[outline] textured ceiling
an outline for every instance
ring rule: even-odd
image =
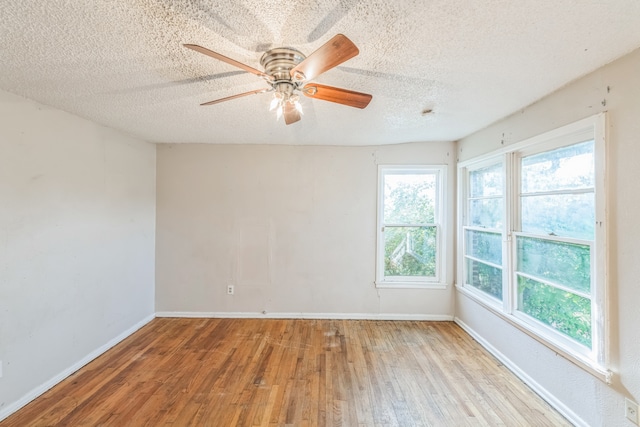
[[[152,142],[328,144],[365,145],[422,141],[456,140],[526,106],[563,85],[635,49],[640,47],[640,0],[286,0],[183,1],[171,0],[2,0],[0,8],[0,88],[70,112]],[[364,110],[303,97],[304,115],[300,122],[287,126],[268,109],[272,94],[258,94],[202,108],[199,103],[268,86],[260,78],[181,46],[184,42],[198,44],[260,69],[259,56],[270,47],[291,46],[308,55],[339,32],[346,35],[360,48],[360,55],[316,78],[316,82],[373,94],[372,103]],[[421,115],[424,109],[433,109],[433,114]]]

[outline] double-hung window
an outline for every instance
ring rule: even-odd
[[[468,188],[466,204],[466,214],[467,222],[463,227],[463,251],[465,279],[464,283],[498,302],[503,300],[503,246],[504,208],[504,168],[502,159],[491,159],[488,163],[484,161],[467,169]]]
[[[481,302],[532,336],[567,356],[579,361],[593,372],[604,373],[606,340],[605,333],[606,297],[606,234],[604,182],[605,166],[604,115],[599,115],[517,144],[479,159],[466,161],[459,165],[460,225],[459,275],[463,292]]]
[[[517,231],[513,232],[514,283],[516,295],[516,315],[540,328],[557,332],[566,343],[580,352],[593,347],[592,332],[597,321],[591,314],[597,309],[593,292],[597,286],[593,277],[592,262],[595,255],[595,184],[594,139],[589,140],[549,150],[519,153],[517,164],[519,171],[517,208],[519,214]]]
[[[443,272],[443,199],[446,168],[442,166],[384,166],[379,166],[378,208],[377,271],[376,283],[378,287],[444,287]]]

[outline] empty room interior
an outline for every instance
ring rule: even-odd
[[[510,2],[498,0],[330,0],[258,1],[158,0],[30,1],[8,0],[0,3],[0,425],[404,426],[549,425],[628,427],[640,424],[640,221],[640,3],[636,0],[546,0]]]

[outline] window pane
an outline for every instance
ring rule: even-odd
[[[475,170],[469,172],[470,188],[469,196],[473,198],[492,196],[501,196],[503,193],[503,175],[502,164],[497,164],[491,166]]]
[[[432,173],[396,174],[386,173],[384,177],[384,224],[420,224],[435,223],[435,211],[437,175]]]
[[[385,253],[385,276],[418,276],[435,277],[436,271],[436,227],[384,227]]]
[[[594,140],[522,158],[522,192],[527,193],[552,191],[566,189],[581,189],[594,187]]]
[[[498,229],[502,228],[503,202],[501,198],[495,198],[491,199],[486,199],[470,200],[469,207],[469,225],[476,226],[481,226],[489,228]]]
[[[532,233],[547,235],[553,234],[559,236],[590,240],[594,239],[595,217],[595,198],[594,193],[584,193],[582,194],[569,194],[538,196],[526,196],[521,198],[522,231]]]
[[[591,285],[591,276],[590,251],[589,246],[531,238],[517,237],[517,270],[567,287],[572,289],[589,293]]]
[[[466,254],[494,264],[501,265],[502,263],[502,238],[501,234],[471,230],[466,230],[465,235],[465,244]]]
[[[591,303],[589,299],[578,296],[518,275],[518,282],[519,310],[548,325],[587,347],[591,347]]]
[[[502,270],[467,258],[466,261],[466,283],[502,301]]]

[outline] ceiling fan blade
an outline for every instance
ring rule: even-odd
[[[284,119],[286,124],[288,125],[296,122],[300,120],[301,118],[299,111],[298,111],[293,103],[289,102],[285,102],[284,107]]]
[[[212,105],[215,104],[234,99],[250,95],[262,93],[267,92],[273,90],[271,89],[267,88],[265,89],[261,89],[247,92],[215,100],[200,104],[202,106]]]
[[[248,72],[269,80],[273,80],[273,77],[266,74],[256,69],[235,60],[203,47],[198,45],[190,44],[184,44],[183,46],[198,52],[235,66]]]
[[[372,95],[320,84],[312,83],[305,86],[302,90],[303,94],[308,97],[338,103],[345,105],[362,109],[366,107],[372,99]]]
[[[352,41],[342,34],[338,34],[323,45],[290,71],[290,75],[296,80],[311,80],[328,70],[341,64],[359,53],[358,49]]]

